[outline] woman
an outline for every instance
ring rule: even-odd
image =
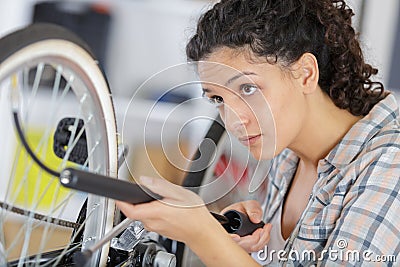
[[[400,187],[400,139],[399,112],[394,96],[384,91],[383,84],[370,80],[378,70],[365,63],[356,34],[351,25],[352,10],[341,0],[223,0],[201,17],[195,34],[187,45],[188,60],[198,62],[198,72],[203,84],[205,96],[217,106],[228,130],[244,144],[256,159],[273,159],[273,164],[266,181],[268,190],[265,202],[248,201],[234,204],[229,207],[245,212],[253,222],[266,221],[266,225],[247,237],[229,236],[210,215],[200,199],[193,193],[160,180],[142,178],[143,185],[163,196],[168,205],[155,201],[137,206],[119,202],[120,209],[129,217],[143,221],[147,228],[170,238],[185,242],[207,266],[256,266],[274,261],[292,262],[296,265],[339,265],[378,260],[390,255],[397,256],[400,250],[400,222],[396,214],[400,207],[398,194]],[[176,218],[185,218],[184,225]]]

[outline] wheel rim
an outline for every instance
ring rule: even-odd
[[[87,138],[89,158],[85,164],[92,171],[107,175],[116,176],[117,166],[115,123],[111,100],[107,91],[107,84],[93,59],[80,47],[70,42],[62,40],[45,40],[28,46],[14,54],[0,65],[1,102],[7,104],[7,90],[18,89],[20,101],[20,111],[25,133],[34,131],[36,120],[41,121],[47,127],[41,137],[36,143],[39,148],[47,149],[54,129],[54,122],[65,114],[82,118],[85,122],[85,130]],[[20,146],[13,145],[17,152],[12,163],[5,154],[1,157],[13,164],[3,173],[8,173],[8,180],[17,184],[9,183],[3,188],[8,188],[1,196],[2,202],[35,212],[46,213],[41,204],[50,200],[44,201],[44,196],[49,195],[49,189],[42,189],[38,181],[32,182],[28,172],[20,174],[21,164],[26,164],[21,162],[22,157],[29,161],[23,154]],[[87,248],[112,227],[112,217],[114,210],[114,203],[101,197],[89,196],[88,203],[88,217],[85,227],[82,247]],[[27,242],[32,238],[39,224],[35,219],[31,218],[23,222],[23,227],[18,231],[14,241],[7,244],[7,218],[16,217],[5,209],[1,209],[0,216],[0,222],[3,230],[0,237],[5,256],[10,260],[11,251],[17,246],[16,240],[21,239],[22,247],[17,258],[23,258],[31,254],[30,247]],[[47,215],[52,217],[63,216],[61,210],[68,206],[62,199],[71,199],[70,195],[77,195],[76,191],[67,193],[54,184],[52,203],[47,208]],[[37,78],[43,78],[43,67],[52,66],[56,71],[51,92],[43,92],[43,86],[37,84]],[[107,257],[107,248],[93,256],[90,266],[103,265]],[[45,224],[44,231],[48,237],[57,230],[52,224]],[[63,88],[58,88],[57,83],[61,76],[67,81]],[[60,169],[67,165],[65,159],[60,162],[51,168]],[[46,180],[46,175],[36,171],[36,179]],[[29,72],[32,68],[35,72],[32,84],[29,83]],[[44,248],[49,241],[44,240],[38,245],[39,249]],[[6,115],[3,107],[0,116],[11,118],[10,112]],[[42,158],[46,163],[47,152],[42,152]],[[7,118],[3,118],[4,125],[11,125]],[[69,111],[66,105],[73,106],[77,110]],[[64,92],[72,90],[76,98]],[[12,137],[8,137],[7,142],[17,142]],[[12,127],[6,135],[13,136]],[[34,143],[32,136],[28,135],[28,141]],[[41,255],[37,254],[36,260],[40,263]],[[55,260],[51,265],[57,265],[61,260]],[[6,149],[13,151],[12,147],[8,144]],[[23,261],[19,260],[18,265],[22,266]],[[31,212],[28,217],[33,217]],[[12,104],[8,103],[8,109]],[[34,204],[29,202],[39,202]]]

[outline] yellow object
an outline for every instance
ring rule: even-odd
[[[18,145],[16,151],[14,166],[16,166],[14,181],[12,184],[11,197],[16,206],[32,210],[43,211],[48,211],[48,208],[55,207],[63,201],[68,195],[72,191],[60,186],[59,179],[50,175],[41,169],[30,157],[26,152],[22,145]],[[62,159],[58,158],[54,153],[52,148],[53,146],[52,133],[48,138],[52,140],[42,140],[45,130],[43,129],[34,129],[30,128],[26,136],[30,146],[43,163],[53,169],[57,170],[62,163]],[[41,142],[40,150],[35,149]],[[70,166],[74,164],[69,163],[66,165]]]

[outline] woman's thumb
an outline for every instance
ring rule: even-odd
[[[250,219],[253,223],[259,223],[262,219],[262,210],[260,204],[256,201],[248,201],[247,203],[246,201],[245,208],[246,212]]]

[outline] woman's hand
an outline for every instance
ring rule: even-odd
[[[152,178],[148,177],[141,177],[141,184],[153,192],[163,197],[163,199],[142,204],[135,205],[117,201],[117,205],[126,216],[135,220],[140,220],[148,231],[156,232],[168,238],[184,242],[189,242],[199,234],[203,233],[210,227],[216,224],[214,219],[210,214],[203,201],[197,194],[182,187],[171,183],[163,179]]]
[[[270,237],[270,233],[272,226],[271,224],[265,224],[263,228],[259,228],[250,235],[242,237],[236,234],[231,234],[232,239],[247,252],[249,253],[258,251],[264,248],[269,241]],[[247,201],[239,202],[227,207],[221,211],[221,215],[229,210],[236,210],[248,215],[248,216],[253,223],[260,223],[262,216],[262,210],[260,205],[258,201],[252,200]]]
[[[117,202],[117,205],[126,216],[132,219],[141,221],[147,230],[156,232],[171,239],[183,242],[191,248],[195,254],[196,253],[206,266],[213,267],[228,266],[232,267],[253,266],[260,266],[249,255],[232,240],[229,235],[217,220],[216,221],[205,206],[201,198],[196,194],[182,187],[173,184],[163,179],[159,179],[143,177],[140,183],[155,193],[163,197],[163,199],[142,204],[134,205],[122,202]]]

